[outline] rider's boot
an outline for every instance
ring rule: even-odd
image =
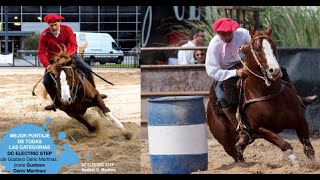
[[[52,104],[51,104],[45,107],[44,109],[47,110],[51,110],[56,111],[56,107],[54,103]]]
[[[232,124],[237,125],[238,121],[236,118],[236,112],[235,108],[231,107],[226,107],[228,108],[222,108],[222,109],[224,113],[231,122]]]
[[[93,85],[94,88],[96,88],[95,82],[94,79],[93,74],[92,74],[87,78],[89,82]],[[101,98],[103,99],[107,98],[107,95],[103,94],[100,94]]]
[[[48,91],[47,91],[51,99],[52,99],[53,103],[49,105],[44,108],[46,110],[51,110],[56,111],[56,107],[54,101],[55,101],[55,97],[54,92]]]
[[[242,141],[248,141],[246,142],[250,143],[251,139],[249,135],[250,131],[250,128],[248,122],[242,121],[240,126],[239,131],[240,139],[242,139]],[[238,121],[236,117],[236,109],[232,107],[227,107],[229,108],[222,108],[222,109],[226,116],[232,123],[234,125],[237,127],[238,123]]]

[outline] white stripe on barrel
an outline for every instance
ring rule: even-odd
[[[205,110],[202,96],[177,96],[175,97],[171,97],[149,98],[148,111],[148,136],[150,160],[152,173],[157,174],[188,174],[200,170],[202,171],[207,170],[208,162],[208,155],[207,134]]]
[[[164,155],[193,154],[203,154],[208,152],[207,138],[206,140],[207,135],[206,124],[199,124],[195,125],[173,126],[149,126],[148,130],[149,144],[149,153],[153,155],[160,154]]]

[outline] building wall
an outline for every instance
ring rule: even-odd
[[[127,51],[137,46],[139,41],[139,35],[141,31],[140,25],[141,23],[141,17],[140,6],[8,6],[8,25],[9,31],[34,31],[39,32],[47,27],[43,19],[47,14],[54,13],[58,14],[64,17],[65,19],[63,23],[71,26],[76,31],[109,33],[116,41],[121,46],[124,51]],[[4,22],[4,14],[5,16],[4,6],[1,6],[1,22]],[[1,23],[0,27],[4,27],[4,23]]]
[[[33,31],[39,33],[41,33],[44,29],[48,27],[48,24],[44,22],[25,22],[21,24],[21,31]],[[63,24],[71,27],[75,32],[80,31],[80,24],[76,22],[63,22]]]

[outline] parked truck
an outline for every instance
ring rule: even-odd
[[[78,45],[78,51],[77,51],[80,57],[81,58],[87,63],[91,65],[98,63],[103,64],[108,63],[112,63],[121,64],[123,61],[124,57],[124,53],[109,33],[100,33],[78,32],[74,32]]]

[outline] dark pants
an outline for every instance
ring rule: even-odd
[[[54,100],[55,95],[56,93],[56,89],[54,80],[51,78],[50,74],[51,73],[46,73],[44,77],[43,79],[43,83],[46,89],[52,100]],[[87,78],[91,76],[92,76],[92,72],[90,72],[91,68],[88,64],[81,60],[79,58],[77,54],[75,54],[73,58],[75,62],[76,66],[75,65],[76,70],[83,72]],[[45,73],[47,72],[47,68],[45,71]],[[54,78],[54,74],[51,74],[53,76]]]
[[[223,85],[223,82],[225,81],[216,81],[215,84],[215,92],[218,99],[218,103],[220,104],[221,108],[227,108],[233,105],[234,104],[230,104],[226,97],[225,92]],[[280,67],[283,74],[284,75],[280,78],[283,80],[289,83],[289,86],[295,90],[295,89],[290,79],[288,73],[287,75],[287,71],[285,67]],[[236,92],[236,85],[234,85],[230,91],[235,92]]]
[[[233,105],[227,100],[223,84],[224,81],[216,81],[215,84],[215,91],[217,99],[217,103],[222,107],[220,108],[227,108]],[[239,62],[232,67],[227,70],[231,70],[236,69],[242,67],[242,64]],[[228,91],[234,93],[232,92],[236,93],[236,84],[235,84],[231,86],[230,86]]]
[[[230,104],[226,97],[225,92],[223,85],[223,82],[225,81],[216,81],[215,84],[215,90],[216,96],[218,100],[217,102],[221,107],[222,108],[227,108],[233,105],[231,104]],[[232,91],[231,89],[230,91],[236,92],[236,84],[233,89],[232,87]]]

